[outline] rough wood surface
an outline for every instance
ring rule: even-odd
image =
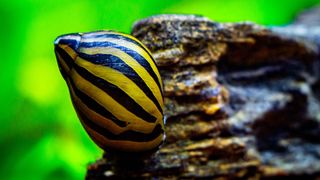
[[[305,12],[294,24],[281,28],[268,28],[248,23],[222,24],[214,22],[206,18],[190,15],[163,15],[151,17],[138,22],[134,25],[132,34],[142,41],[151,51],[159,67],[164,83],[166,126],[167,139],[157,152],[141,154],[111,154],[106,152],[103,158],[90,165],[87,172],[87,179],[120,178],[132,177],[148,179],[152,177],[161,179],[196,178],[219,178],[226,179],[249,178],[256,179],[289,177],[306,178],[320,178],[320,75],[320,57],[319,52],[320,42],[319,33],[315,33],[310,29],[319,28],[316,25],[309,29],[309,23],[303,24],[309,16]],[[297,28],[304,28],[305,33],[301,33]]]

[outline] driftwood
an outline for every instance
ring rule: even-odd
[[[314,13],[319,14],[319,9],[313,9],[310,14],[304,13],[294,24],[280,28],[276,27],[268,28],[250,23],[220,24],[203,17],[188,15],[161,15],[148,18],[138,22],[133,27],[132,34],[142,41],[151,51],[154,56],[164,82],[166,125],[166,141],[157,152],[138,154],[111,154],[106,152],[103,158],[88,166],[86,179],[118,178],[143,178],[148,179],[152,177],[161,179],[196,178],[219,178],[226,179],[249,178],[255,179],[266,178],[295,177],[320,178],[320,54],[320,19]]]

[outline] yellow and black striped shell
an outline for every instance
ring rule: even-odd
[[[138,152],[151,150],[157,148],[162,142],[164,138],[163,102],[161,77],[150,52],[140,41],[129,35],[111,31],[98,31],[96,32],[67,34],[59,37],[55,40],[55,51],[60,71],[68,86],[73,104],[79,118],[83,126],[94,142],[104,150],[111,150],[133,152]]]

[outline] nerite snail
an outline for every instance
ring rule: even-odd
[[[135,152],[148,151],[156,148],[161,144],[164,139],[163,103],[162,90],[162,83],[160,75],[152,56],[146,47],[137,39],[129,35],[111,31],[96,31],[98,32],[68,34],[58,37],[55,41],[55,51],[60,71],[68,86],[74,107],[83,126],[94,142],[104,150],[113,150]]]

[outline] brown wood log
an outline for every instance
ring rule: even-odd
[[[192,15],[158,15],[139,21],[133,26],[132,34],[142,41],[151,51],[160,70],[164,85],[166,124],[166,142],[155,152],[136,154],[112,153],[106,152],[103,158],[88,166],[86,179],[121,178],[140,178],[147,179],[151,178],[170,179],[211,178],[230,179],[247,178],[256,179],[292,177],[299,178],[320,178],[320,172],[320,74],[320,57],[319,53],[320,35],[316,33],[299,34],[296,28],[305,28],[305,32],[310,31],[308,22],[304,25],[302,16],[295,24],[281,28],[269,28],[249,23],[237,23],[223,24],[214,22],[206,18]]]

